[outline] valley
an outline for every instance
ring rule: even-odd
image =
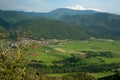
[[[22,11],[18,11],[0,10],[0,79],[3,80],[107,80],[109,78],[115,80],[117,76],[119,79],[120,69],[120,15],[119,15],[91,10],[75,10],[64,8],[59,8],[54,10],[47,13],[27,12]]]
[[[23,47],[21,47],[21,53],[24,53],[24,57],[27,59],[31,60],[31,63],[27,66],[34,68],[35,70],[36,68],[38,72],[41,72],[45,74],[50,77],[61,77],[73,74],[78,74],[76,73],[84,72],[96,78],[96,79],[108,76],[113,75],[117,72],[114,72],[119,69],[120,65],[120,41],[118,40],[99,39],[85,40],[61,40],[53,39],[49,39],[47,40],[40,41],[34,40],[29,43],[29,44],[29,46]],[[43,45],[39,44],[35,44],[38,42],[42,42],[41,43],[45,42],[48,43]],[[28,44],[24,44],[24,45],[28,45]],[[29,41],[28,38],[27,40]],[[20,41],[23,42],[25,41]],[[17,48],[12,48],[15,49]],[[34,46],[31,46],[32,45]]]
[[[70,70],[61,72],[63,71],[62,70],[56,74],[52,74],[57,72],[55,71],[54,73],[54,70],[50,76],[54,75],[54,77],[59,75],[62,76],[66,75],[71,74],[71,71],[75,73],[77,72],[78,73],[80,68],[86,66],[86,67],[89,66],[89,67],[93,65],[94,67],[98,65],[100,66],[98,67],[97,67],[91,71],[92,70],[85,71],[86,72],[91,74],[89,75],[95,76],[93,77],[99,78],[115,74],[114,69],[117,69],[116,67],[109,67],[113,64],[115,65],[120,65],[120,41],[100,39],[97,39],[93,40],[87,40],[83,41],[75,40],[50,40],[47,45],[41,48],[37,51],[34,52],[39,55],[32,57],[32,60],[41,61],[42,61],[42,64],[49,66],[53,66],[55,65],[59,67],[63,67],[63,69],[66,65],[66,69],[68,67],[70,67]],[[105,65],[106,67],[106,69],[103,68],[105,67],[100,68],[101,65],[102,66]],[[75,68],[78,68],[78,71],[74,71]],[[97,71],[96,70],[97,69],[102,69]],[[119,66],[118,66],[118,70],[119,68]],[[63,74],[66,73],[68,74]],[[86,68],[85,70],[87,70]],[[110,69],[107,69],[108,68]],[[48,71],[49,73],[49,70]],[[80,71],[81,73],[81,70]],[[84,72],[84,69],[83,71]]]

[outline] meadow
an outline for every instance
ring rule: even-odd
[[[96,79],[99,78],[112,75],[116,73],[113,70],[119,69],[120,57],[120,41],[112,40],[94,39],[96,40],[83,40],[85,41],[77,40],[47,40],[48,44],[46,45],[39,45],[34,43],[33,42],[31,47],[31,43],[27,49],[21,48],[21,53],[26,53],[23,55],[22,56],[28,59],[34,61],[38,61],[36,62],[32,62],[33,64],[33,66],[39,66],[37,67],[32,67],[40,71],[41,71],[50,77],[60,77],[65,76],[76,73],[80,73],[79,72],[78,70],[83,69],[85,68],[85,72],[89,75],[90,75],[96,78]],[[1,41],[1,44],[4,48],[4,45],[6,45],[4,41]],[[93,67],[94,70],[90,69],[89,68],[89,67]],[[44,65],[46,66],[41,66],[41,64]],[[16,52],[16,48],[12,50],[15,50]],[[98,69],[99,67],[100,71],[98,71]],[[16,54],[12,54],[12,56],[14,55]],[[105,53],[110,53],[108,54]],[[37,45],[37,49],[36,47]],[[104,56],[103,54],[104,52]],[[56,67],[57,66],[59,67]]]
[[[79,51],[93,51],[98,52],[109,51],[115,53],[119,53],[120,51],[120,41],[106,40],[88,40],[84,41],[69,41],[64,44],[66,45],[58,46],[58,47],[66,50]]]
[[[31,59],[37,60],[41,60],[47,65],[53,64],[51,63],[58,60],[60,60],[71,57],[71,54],[76,54],[81,53],[85,54],[81,51],[88,51],[101,52],[108,51],[112,53],[114,57],[112,58],[108,58],[102,57],[106,62],[107,63],[116,62],[120,62],[119,55],[120,57],[120,41],[116,41],[100,40],[88,40],[84,41],[62,41],[59,43],[63,43],[61,42],[65,43],[63,45],[59,44],[51,44],[44,46],[39,49],[34,51],[34,56],[31,56]],[[99,60],[97,60],[97,57],[92,57],[94,58],[88,59],[83,60],[88,63],[94,64],[95,63],[99,63]]]

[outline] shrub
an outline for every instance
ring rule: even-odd
[[[27,66],[30,62],[30,61],[23,58],[21,58],[21,54],[20,49],[18,46],[17,52],[17,56],[11,56],[11,50],[5,51],[1,48],[0,53],[0,80],[40,80],[39,77],[40,79],[40,74],[35,71],[36,70],[31,70],[30,68],[26,68]],[[15,54],[14,52],[13,54]]]

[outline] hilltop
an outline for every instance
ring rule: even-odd
[[[31,36],[25,36],[35,39],[46,38],[55,39],[53,38],[60,39],[88,39],[92,37],[98,38],[111,39],[120,39],[120,16],[115,14],[106,13],[102,12],[98,12],[90,10],[75,10],[64,8],[58,8],[58,9],[45,13],[32,12],[14,11],[10,11],[0,10],[0,25],[8,31],[10,37],[8,38],[15,37],[16,34],[14,34],[18,29],[20,33],[18,34],[23,35],[23,33],[29,34]]]

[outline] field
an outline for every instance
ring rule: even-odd
[[[94,40],[90,41],[92,40],[88,41],[89,40],[85,41],[69,41],[64,44],[66,45],[59,46],[57,47],[64,49],[65,50],[80,51],[94,51],[99,52],[97,51],[101,52],[100,51],[102,52],[105,51],[109,51],[115,53],[119,53],[120,51],[120,41],[114,41],[110,40],[112,41],[106,40]]]
[[[43,45],[36,49],[28,49],[27,52],[28,54],[26,55],[28,59],[37,61],[37,64],[36,62],[32,65],[39,64],[39,62],[42,62],[43,65],[46,65],[46,68],[42,67],[39,69],[40,67],[37,69],[41,71],[41,69],[46,73],[47,70],[47,75],[51,77],[55,77],[57,76],[59,77],[71,74],[72,73],[76,73],[77,69],[82,69],[82,67],[84,67],[88,70],[85,72],[90,75],[95,77],[96,78],[100,78],[106,76],[113,75],[115,72],[111,70],[118,69],[119,69],[120,57],[120,41],[109,40],[97,39],[99,40],[95,39],[97,40],[87,40],[83,41],[67,40],[59,40],[53,41],[55,40],[49,40],[47,45]],[[102,71],[92,70],[88,68],[90,67],[95,67],[96,70],[97,68],[96,66],[100,67],[104,67],[99,69]],[[57,70],[60,68],[55,68],[56,71],[54,71],[54,66],[57,66],[55,65],[62,67],[59,69],[63,69],[62,72]],[[107,68],[110,66],[110,67],[108,70]],[[104,55],[100,55],[103,54],[104,52]],[[70,71],[73,70],[73,72]],[[115,65],[114,67],[112,66]],[[68,67],[70,68],[67,68]],[[57,71],[59,72],[56,72]]]
[[[96,78],[100,78],[105,76],[109,76],[114,74],[114,72],[102,72],[100,73],[89,73],[89,75],[91,75],[95,77]]]
[[[63,40],[64,44],[65,45],[61,45],[57,44],[58,45],[51,44],[53,45],[49,44],[48,46],[43,46],[43,47],[39,49],[34,52],[36,55],[34,58],[32,55],[31,59],[37,60],[41,60],[47,65],[53,64],[51,63],[58,60],[60,60],[70,57],[72,53],[73,54],[82,53],[82,51],[87,51],[102,52],[107,51],[112,52],[115,57],[113,58],[109,58],[101,57],[107,62],[105,63],[120,62],[119,55],[120,57],[120,41],[115,41],[99,40],[93,40],[91,41],[68,41],[64,42]],[[97,63],[100,61],[96,60],[96,56],[95,58],[87,59],[86,58],[85,62],[90,63],[92,64],[96,62]]]
[[[54,48],[49,47],[45,47],[47,46],[43,47],[33,53],[36,53],[33,55],[37,55],[33,57],[34,56],[30,56],[31,60],[35,60],[39,61],[39,60],[44,62],[45,65],[52,65],[52,62],[59,60],[61,60],[67,58],[71,56],[70,53],[62,53],[53,49]]]
[[[99,73],[88,73],[88,75],[91,75],[95,77],[96,79],[99,78],[106,76],[109,76],[114,74],[114,72],[101,72]],[[60,74],[47,74],[48,76],[53,77],[58,76],[59,77],[64,76],[70,74],[68,73],[62,73]]]

